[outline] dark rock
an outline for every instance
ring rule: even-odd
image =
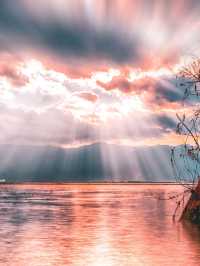
[[[187,203],[183,211],[181,218],[181,220],[187,220],[191,222],[196,224],[200,224],[200,177],[197,185],[195,189],[191,191],[191,195],[190,198]]]

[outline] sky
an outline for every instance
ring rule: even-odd
[[[200,1],[191,0],[185,1],[139,0],[45,0],[41,1],[25,0],[0,0],[0,130],[0,144],[24,144],[63,147],[77,147],[94,143],[108,143],[132,146],[158,145],[162,144],[171,145],[181,144],[181,138],[174,132],[177,122],[175,113],[189,112],[189,106],[183,106],[182,102],[183,92],[177,84],[176,74],[188,62],[199,56]]]

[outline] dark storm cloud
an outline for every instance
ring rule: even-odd
[[[137,46],[136,41],[128,41],[128,39],[120,36],[120,34],[110,30],[105,29],[103,30],[97,30],[87,23],[61,23],[57,18],[53,16],[43,20],[37,20],[37,16],[32,16],[30,12],[28,13],[23,5],[17,0],[15,2],[8,0],[2,0],[0,4],[0,49],[9,48],[6,46],[22,48],[27,45],[33,46],[49,50],[63,56],[77,56],[92,58],[101,57],[111,59],[118,62],[123,62],[128,61],[133,58],[137,58],[138,53],[136,48]]]
[[[176,127],[176,121],[167,115],[165,114],[161,114],[163,115],[159,115],[157,118],[158,124],[165,130],[174,130]]]
[[[163,101],[164,100],[168,101],[169,102],[180,102],[183,98],[183,92],[181,89],[181,87],[176,85],[176,80],[175,82],[174,78],[170,78],[172,79],[164,79],[164,83],[163,81],[158,81],[155,85],[155,97],[158,102],[158,103]]]
[[[161,96],[165,99],[170,102],[179,102],[183,97],[178,90],[175,90],[163,89],[161,86],[159,91],[158,89],[158,93],[160,97]]]

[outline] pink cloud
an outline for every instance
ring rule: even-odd
[[[3,77],[4,77],[10,81],[8,82],[11,82],[13,86],[20,87],[26,85],[28,82],[28,78],[21,73],[18,67],[19,67],[19,64],[23,62],[22,61],[14,55],[6,54],[1,54],[0,57],[0,76]]]
[[[77,95],[83,99],[84,99],[91,102],[96,102],[98,100],[98,96],[96,94],[89,92],[81,92],[78,94]]]
[[[113,77],[111,81],[107,83],[101,82],[102,81],[97,81],[97,85],[101,86],[102,87],[106,90],[108,91],[113,90],[118,90],[122,92],[127,94],[131,93],[140,94],[144,92],[145,91],[149,91],[153,90],[154,85],[156,82],[156,80],[155,79],[146,77],[144,78],[132,81],[129,81],[125,75],[119,75],[121,76],[117,76]]]

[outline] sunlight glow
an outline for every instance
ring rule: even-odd
[[[140,69],[139,69],[135,71],[131,71],[129,74],[128,80],[131,81],[142,79],[146,77],[155,78],[157,78],[165,76],[170,76],[172,75],[172,71],[170,69],[166,68],[162,68],[155,70],[143,71]]]
[[[99,72],[93,73],[92,77],[90,78],[95,81],[97,81],[98,80],[106,83],[112,80],[113,77],[121,75],[120,74],[120,70],[116,69],[108,69],[108,71],[106,72]]]
[[[134,111],[138,112],[136,111],[142,111],[144,107],[144,105],[142,101],[139,96],[134,96],[132,97],[126,98],[122,100],[122,103],[118,106],[119,110],[122,115],[127,115],[132,112]]]

